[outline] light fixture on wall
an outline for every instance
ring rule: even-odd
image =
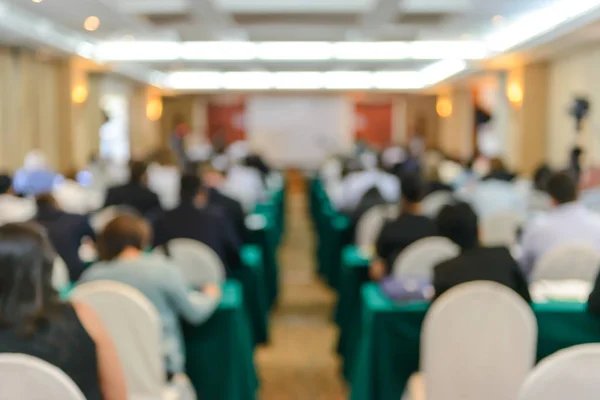
[[[90,16],[85,19],[84,24],[84,29],[91,32],[95,31],[99,28],[100,24],[100,19],[96,16]]]
[[[442,118],[448,118],[452,115],[453,109],[452,101],[446,96],[438,96],[436,107],[437,114]]]
[[[146,107],[146,114],[147,118],[151,121],[158,121],[162,117],[163,109],[163,103],[161,97],[155,97],[148,100]]]
[[[87,100],[88,94],[88,90],[85,84],[77,84],[73,89],[71,93],[71,96],[73,103],[78,104],[82,104]]]
[[[509,83],[506,94],[509,101],[515,106],[519,106],[522,104],[523,98],[523,91],[522,86],[515,82],[511,83]]]

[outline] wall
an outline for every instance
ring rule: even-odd
[[[569,151],[577,140],[585,149],[587,163],[596,165],[600,163],[600,147],[598,142],[600,138],[600,85],[600,46],[577,49],[552,61],[549,66],[549,83],[547,125],[547,154],[552,165],[558,167],[563,167],[567,165]],[[580,138],[576,138],[574,119],[567,113],[574,97],[582,95],[588,97],[592,105],[590,114],[585,126],[585,130]]]
[[[449,93],[444,95],[449,98],[452,105],[452,114],[446,118],[440,118],[438,128],[438,146],[443,152],[452,157],[463,160],[470,158],[473,154],[474,134],[474,102],[473,93],[470,88],[456,88]]]

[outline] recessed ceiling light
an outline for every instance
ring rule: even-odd
[[[498,25],[502,23],[504,21],[504,17],[500,15],[497,15],[492,18],[492,21],[494,25]]]
[[[42,0],[32,0],[32,2],[37,3],[41,3],[44,1]]]
[[[84,28],[88,31],[95,31],[99,28],[100,24],[100,19],[96,16],[91,16],[87,18],[86,19],[84,23]]]

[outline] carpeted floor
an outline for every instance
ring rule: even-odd
[[[316,278],[314,263],[314,241],[305,200],[305,195],[299,191],[288,197],[286,236],[280,250],[281,287],[281,295],[277,309],[271,317],[271,345],[257,350],[256,361],[261,380],[260,400],[345,400],[345,388],[339,376],[339,362],[334,350],[337,337],[337,330],[330,320],[335,298],[334,293]]]

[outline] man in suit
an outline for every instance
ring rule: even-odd
[[[193,239],[202,242],[214,250],[228,268],[237,267],[240,263],[239,253],[241,245],[241,241],[234,229],[231,222],[222,209],[217,209],[208,205],[209,195],[200,178],[192,175],[185,175],[181,177],[180,192],[180,205],[173,210],[165,212],[154,224],[154,247],[165,245],[171,240],[181,238]]]
[[[393,264],[399,254],[412,243],[424,238],[438,235],[438,230],[434,222],[421,214],[421,201],[426,191],[426,185],[418,175],[405,175],[402,180],[402,193],[401,212],[398,218],[385,224],[377,241],[376,250],[378,258],[372,263],[369,273],[372,280],[379,280],[390,273]]]
[[[513,289],[527,302],[531,301],[526,280],[518,264],[513,258],[507,248],[503,247],[486,248],[481,246],[478,239],[478,218],[469,204],[463,202],[445,206],[437,218],[437,224],[441,235],[449,238],[461,248],[461,254],[455,258],[444,262],[435,267],[433,282],[437,298],[450,289],[463,283],[474,281],[491,281],[499,283]]]
[[[79,249],[84,239],[88,238],[94,241],[95,237],[94,232],[90,225],[87,217],[82,215],[68,213],[61,210],[53,196],[49,194],[41,195],[36,198],[37,208],[37,214],[34,220],[39,224],[44,227],[55,250],[68,267],[71,282],[77,281],[84,270],[86,264],[79,258]]]
[[[208,205],[218,208],[221,208],[224,213],[231,221],[239,237],[244,241],[250,237],[245,223],[245,215],[242,204],[238,201],[220,192],[225,187],[226,177],[222,171],[214,167],[210,162],[203,166],[202,175],[202,179],[208,192]]]
[[[160,204],[159,197],[147,187],[147,165],[139,161],[133,161],[130,165],[130,177],[129,182],[123,185],[108,189],[104,207],[124,205],[131,207],[136,210],[141,214],[145,216],[149,214],[160,210]]]

